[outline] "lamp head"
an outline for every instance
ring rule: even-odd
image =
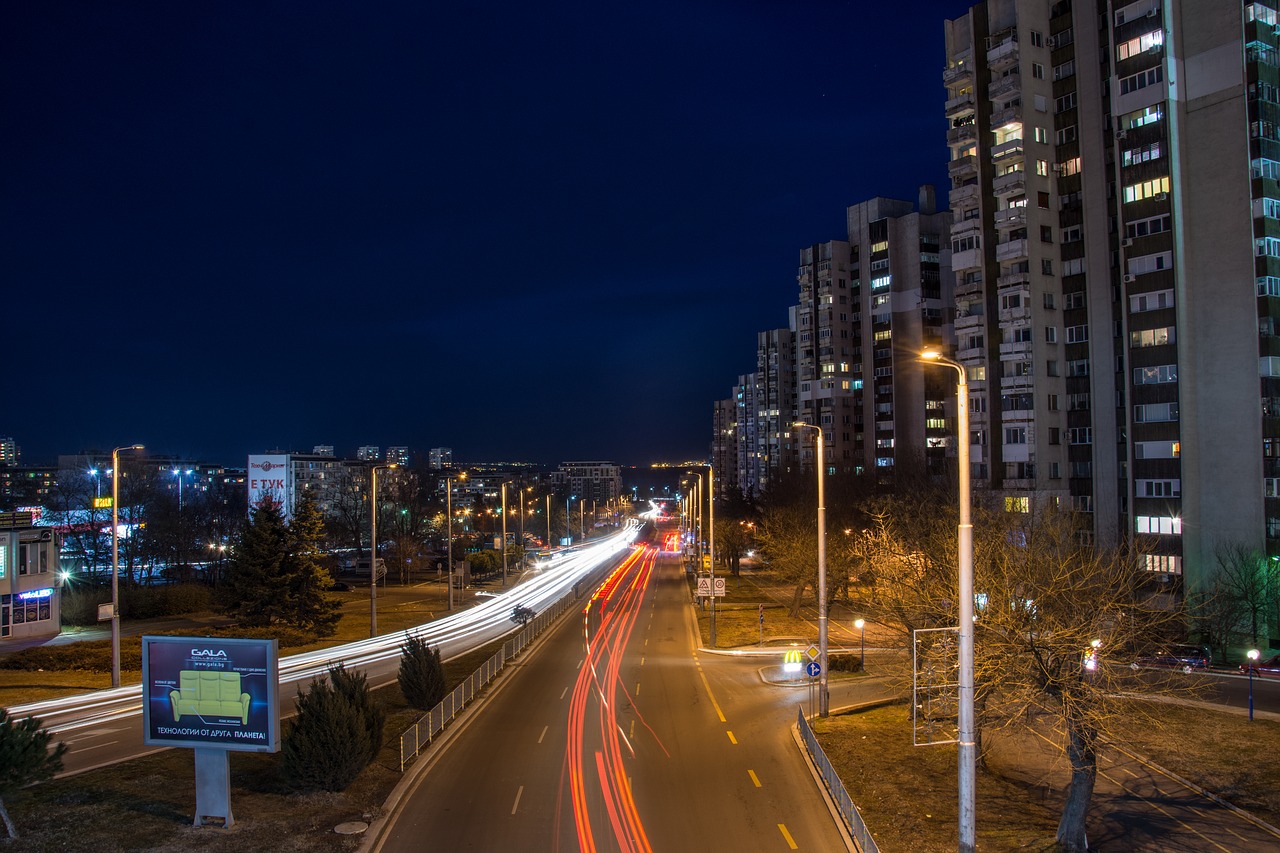
[[[942,353],[935,349],[927,349],[921,352],[920,357],[927,360],[936,360],[942,357]]]

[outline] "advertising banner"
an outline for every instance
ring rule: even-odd
[[[280,720],[278,690],[278,653],[276,640],[143,636],[142,641],[144,743],[148,745],[267,752],[280,750]]]
[[[252,455],[248,457],[247,483],[248,487],[248,504],[250,508],[256,506],[263,497],[270,496],[280,504],[287,519],[291,514],[291,472],[288,462],[289,456],[281,453],[271,455]]]

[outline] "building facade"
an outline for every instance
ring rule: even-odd
[[[1185,582],[1188,592],[1205,587],[1223,546],[1236,545],[1280,557],[1280,337],[1280,81],[1274,4],[1144,0],[1126,4],[989,0],[947,25],[946,110],[953,215],[952,264],[956,274],[956,358],[968,368],[975,486],[991,490],[1012,511],[1028,511],[1038,499],[1075,509],[1087,534],[1105,546],[1131,541],[1160,580]]]

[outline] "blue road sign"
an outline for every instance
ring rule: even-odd
[[[821,673],[821,665],[816,661],[811,661],[806,666],[806,672],[811,677],[818,677]]]

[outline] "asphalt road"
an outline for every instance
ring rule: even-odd
[[[423,849],[601,851],[698,850],[844,850],[844,840],[789,730],[806,691],[766,682],[760,671],[775,660],[699,654],[688,587],[674,558],[651,562],[652,552],[593,600],[585,618],[571,614],[480,704],[464,726],[409,772],[417,774],[372,848],[390,853]],[[860,679],[856,689],[869,695],[884,692],[872,679]]]

